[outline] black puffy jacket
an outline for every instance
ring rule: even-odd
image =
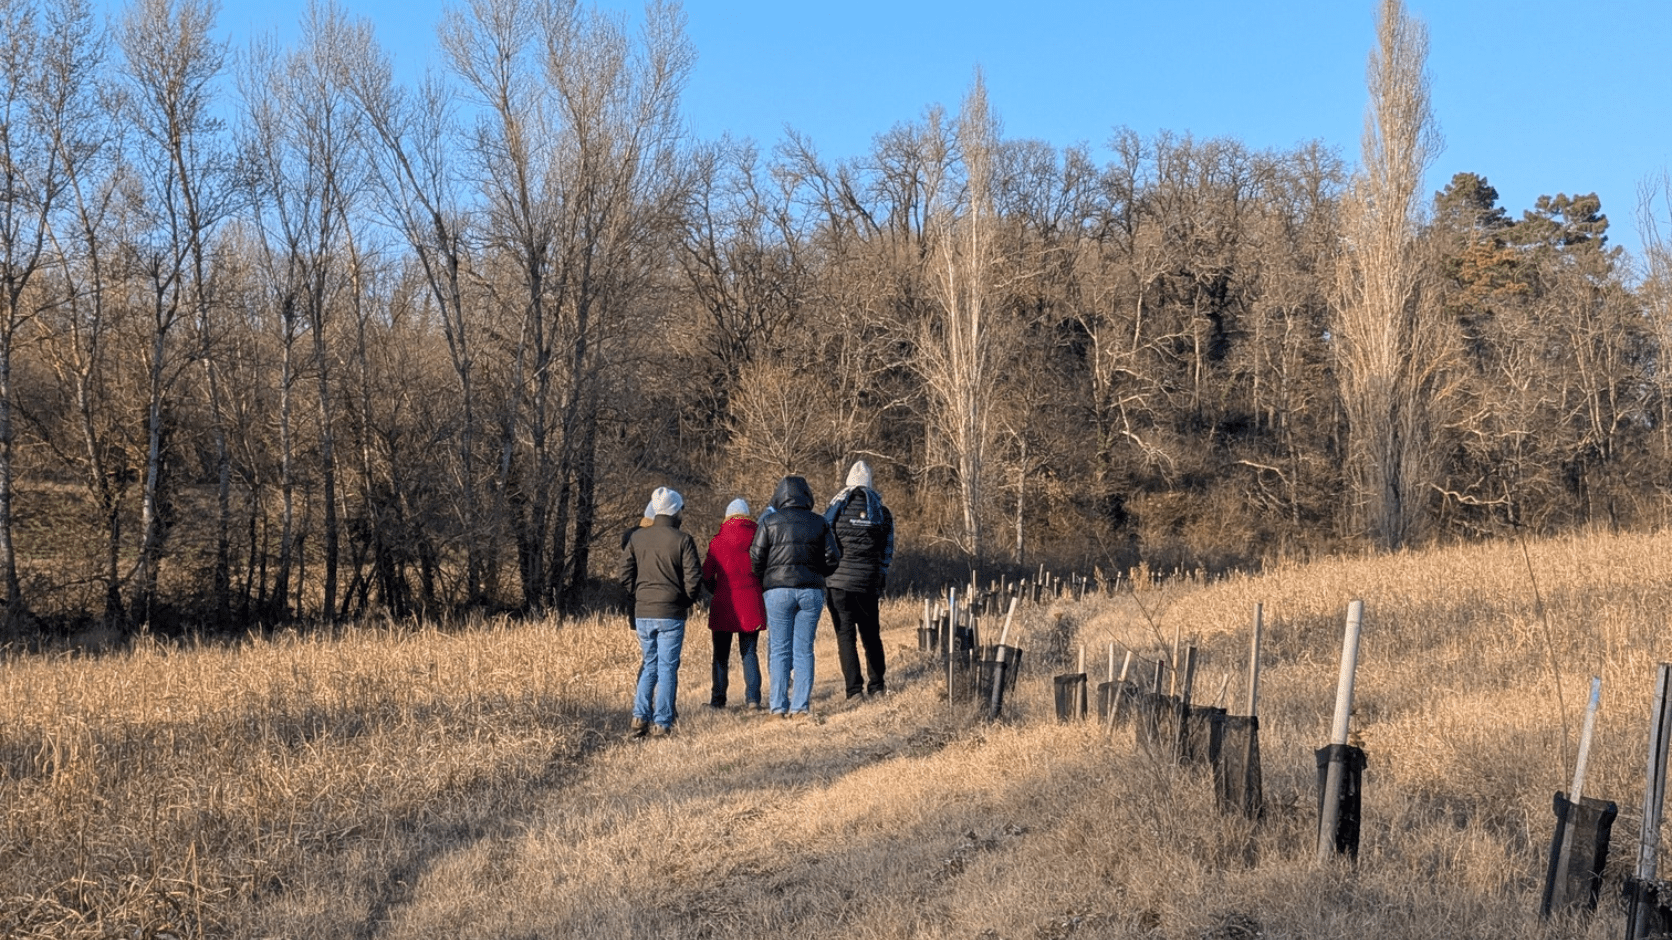
[[[840,567],[827,578],[826,587],[862,593],[881,594],[886,586],[887,573],[892,561],[894,546],[894,531],[891,513],[874,490],[868,487],[856,486],[845,491],[832,501],[824,516],[831,526],[841,552]]]
[[[779,483],[771,503],[772,511],[762,519],[750,547],[750,558],[753,571],[766,591],[777,588],[823,588],[826,576],[837,570],[841,554],[831,529],[822,516],[812,511],[813,499],[811,489],[801,476],[787,476]]]

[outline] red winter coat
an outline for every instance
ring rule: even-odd
[[[724,632],[754,632],[763,628],[766,621],[762,585],[752,572],[749,548],[756,532],[757,522],[745,517],[733,517],[724,521],[719,531],[710,542],[702,570],[702,582],[713,594],[709,620],[710,630]]]

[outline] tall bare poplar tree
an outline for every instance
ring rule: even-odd
[[[946,449],[956,477],[962,521],[961,547],[970,558],[980,559],[984,548],[981,512],[991,431],[989,417],[997,377],[992,362],[991,307],[997,297],[994,282],[998,259],[995,232],[997,222],[992,193],[993,162],[999,139],[998,125],[989,111],[983,78],[979,71],[959,113],[956,137],[964,168],[964,192],[959,200],[947,185],[940,188],[942,203],[935,222],[936,238],[931,262],[938,308],[928,321],[922,348],[922,370],[933,400],[931,423]]]
[[[1434,436],[1443,333],[1435,321],[1423,318],[1423,264],[1417,247],[1424,171],[1438,151],[1439,141],[1430,112],[1426,28],[1406,14],[1402,0],[1382,0],[1378,17],[1377,42],[1368,66],[1369,103],[1363,139],[1363,165],[1345,200],[1343,226],[1346,248],[1340,269],[1340,292],[1335,333],[1342,400],[1349,425],[1348,473],[1367,534],[1382,547],[1400,548],[1420,532],[1429,485],[1436,477],[1439,457]]]

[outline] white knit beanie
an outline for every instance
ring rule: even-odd
[[[729,518],[733,516],[750,516],[750,507],[744,498],[738,498],[731,501],[727,506],[725,510],[725,517]]]
[[[863,460],[858,460],[852,466],[847,476],[846,485],[850,487],[860,487],[873,488],[873,476],[870,466]]]
[[[683,498],[678,492],[666,487],[658,487],[652,494],[650,505],[654,515],[677,516],[683,508]]]

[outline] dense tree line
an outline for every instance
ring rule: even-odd
[[[1672,487],[1672,390],[1658,359],[1672,338],[1666,254],[1652,230],[1641,266],[1607,243],[1608,220],[1594,195],[1553,195],[1513,217],[1482,174],[1460,173],[1437,195],[1410,191],[1428,158],[1397,145],[1423,130],[1422,38],[1390,0],[1377,50],[1387,68],[1363,172],[1320,143],[1256,152],[1234,140],[1115,131],[1101,165],[1086,149],[1005,137],[978,74],[955,114],[936,108],[876,135],[868,154],[834,161],[797,134],[769,144],[684,137],[678,97],[693,60],[678,6],[654,3],[637,19],[535,0],[470,0],[439,25],[438,69],[421,84],[400,84],[368,25],[325,3],[309,6],[296,44],[233,50],[217,43],[209,0],[137,0],[106,27],[85,0],[0,0],[0,559],[10,637],[83,622],[176,629],[498,608],[563,611],[590,602],[646,492],[664,482],[685,490],[695,526],[736,494],[762,501],[787,471],[829,491],[853,458],[869,459],[900,523],[902,554],[989,565],[1228,566],[1284,555],[1593,525],[1660,525]],[[1384,349],[1366,342],[1378,327],[1397,330]]]

